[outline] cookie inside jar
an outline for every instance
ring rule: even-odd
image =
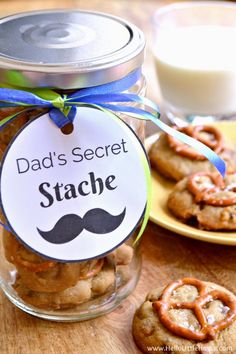
[[[1,128],[0,141],[0,159],[2,159],[4,153],[8,145],[22,127],[27,123],[28,123],[31,118],[35,118],[36,117],[46,111],[45,110],[45,109],[40,108],[34,109],[29,108],[28,110],[25,110],[24,107],[8,107],[4,108],[0,108],[0,119],[1,121],[8,117],[12,115],[18,114],[16,118],[13,118],[2,130]],[[21,114],[21,111],[25,111],[23,112]]]
[[[108,298],[131,279],[133,259],[133,248],[129,245],[125,243],[115,250],[104,257],[83,262],[69,263],[58,262],[46,259],[30,250],[20,243],[14,235],[8,231],[4,230],[2,237],[2,246],[7,262],[5,265],[5,272],[8,273],[8,281],[14,289],[16,297],[20,297],[25,303],[37,308],[54,311],[58,311],[65,310],[69,311],[79,306],[86,307],[90,302],[90,306],[95,306],[107,301]]]

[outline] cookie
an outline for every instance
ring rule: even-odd
[[[208,354],[219,353],[224,347],[224,351],[231,354],[236,353],[236,296],[226,289],[216,284],[195,279],[186,278],[171,283],[164,289],[154,289],[147,295],[146,300],[136,312],[133,321],[133,335],[136,343],[141,350],[145,353],[173,353],[184,354],[189,353],[194,354],[201,353]]]
[[[236,183],[236,173],[227,175],[223,180],[219,174],[215,174],[204,172],[191,175],[178,182],[169,196],[167,203],[169,209],[175,216],[183,221],[207,230],[236,230],[236,195],[235,191]]]
[[[91,287],[92,292],[94,296],[100,295],[105,293],[110,286],[115,285],[115,270],[111,265],[107,264],[106,264],[102,270],[96,276],[92,278]]]
[[[16,282],[14,285],[15,290],[20,297],[27,303],[38,308],[59,310],[60,309],[67,309],[72,308],[78,305],[91,300],[97,296],[105,294],[111,288],[115,285],[115,273],[113,267],[106,263],[105,262],[103,269],[96,275],[91,278],[85,280],[81,280],[77,281],[75,285],[67,288],[65,290],[57,292],[51,292],[39,291],[33,291],[26,286],[25,279],[21,278],[21,274],[18,275]]]
[[[46,271],[51,268],[55,266],[57,262],[53,261],[49,261],[24,247],[9,231],[3,229],[2,235],[3,239],[3,243],[5,254],[6,259],[11,263],[24,269],[33,272],[37,272]]]
[[[30,119],[35,117],[41,113],[42,113],[46,110],[40,108],[36,109],[35,108],[31,110],[29,110],[21,114],[10,122],[1,130],[0,141],[0,146],[7,146],[16,134]],[[0,111],[0,120],[4,119],[5,118],[18,112],[22,111],[22,107],[10,107],[8,108],[2,108]]]
[[[16,266],[17,270],[21,277],[21,280],[30,290],[42,292],[55,292],[62,291],[75,285],[80,280],[84,280],[92,277],[101,271],[104,263],[104,258],[77,263],[64,263],[52,261],[44,258],[33,252],[28,249],[21,243],[8,231],[4,230],[3,233],[3,244],[5,252],[5,256],[8,261]]]
[[[63,291],[54,293],[42,292],[38,292],[30,290],[24,283],[23,284],[20,277],[14,285],[14,287],[18,295],[27,303],[33,306],[44,309],[51,309],[55,310],[71,308],[89,300],[91,297],[91,279],[78,281],[75,286],[67,288]]]
[[[170,179],[177,181],[192,173],[203,171],[212,172],[216,171],[215,167],[207,159],[192,148],[165,134],[161,134],[155,143],[150,148],[149,155],[151,166],[161,174]],[[183,128],[179,128],[178,130],[195,138],[203,142],[215,151],[226,163],[228,172],[232,172],[236,171],[236,152],[231,148],[226,146],[220,131],[216,128],[205,126],[190,126]]]
[[[18,274],[20,275],[22,283],[26,285],[29,289],[34,291],[51,293],[58,292],[65,290],[70,287],[75,286],[79,279],[80,269],[80,263],[56,263],[54,267],[50,268],[46,271],[36,272],[31,272],[22,267],[17,266]]]
[[[133,257],[134,251],[132,247],[124,243],[116,249],[110,253],[109,253],[107,257],[112,260],[114,259],[116,264],[119,265],[127,265],[131,263]]]
[[[126,268],[133,258],[133,247],[123,244],[117,249],[110,254],[103,258],[81,262],[71,263],[65,263],[48,260],[28,249],[21,243],[10,233],[10,232],[3,230],[3,245],[6,259],[16,267],[16,280],[14,287],[19,296],[25,301],[34,306],[47,309],[61,309],[74,307],[81,303],[94,299],[119,285],[119,268],[126,269],[126,277],[131,276]]]

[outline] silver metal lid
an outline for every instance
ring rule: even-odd
[[[17,14],[0,19],[0,82],[15,84],[26,87],[54,87],[64,89],[69,89],[94,86],[117,80],[125,76],[130,72],[142,65],[144,57],[145,38],[142,32],[135,26],[119,18],[107,14],[75,10],[50,10]]]

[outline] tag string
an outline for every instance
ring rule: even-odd
[[[226,168],[225,163],[216,153],[202,143],[172,128],[160,120],[160,114],[159,107],[152,101],[148,99],[132,93],[128,93],[127,90],[134,86],[141,77],[141,70],[137,69],[121,79],[110,83],[92,87],[84,88],[69,94],[61,94],[53,90],[45,88],[24,89],[17,86],[0,84],[0,108],[13,107],[23,107],[21,111],[8,116],[0,121],[0,130],[31,108],[47,108],[51,119],[58,128],[62,128],[69,123],[73,123],[76,113],[77,107],[86,106],[96,108],[107,112],[111,111],[114,112],[125,113],[137,119],[150,120],[163,131],[195,149],[207,158],[224,177]],[[146,208],[142,224],[138,235],[135,242],[140,238],[146,226],[149,216],[151,196],[151,180],[150,171],[147,161],[142,160],[146,176],[147,192],[148,195]],[[142,108],[127,105],[128,104],[137,104],[146,108]],[[2,226],[9,230],[8,226],[0,222]]]

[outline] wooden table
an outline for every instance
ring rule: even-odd
[[[7,354],[104,354],[131,354],[140,353],[133,341],[131,331],[132,318],[135,310],[143,300],[146,294],[150,289],[166,284],[169,280],[185,276],[192,276],[215,282],[227,287],[236,293],[236,251],[234,247],[229,247],[204,243],[186,238],[165,230],[150,222],[142,239],[143,261],[143,267],[141,277],[136,290],[112,313],[97,319],[81,323],[57,323],[41,320],[26,314],[15,307],[2,295],[0,295],[0,354]],[[159,93],[155,78],[150,49],[150,16],[157,7],[174,1],[120,0],[90,0],[86,1],[72,0],[0,0],[0,12],[1,16],[12,13],[45,8],[76,8],[91,9],[108,12],[125,18],[133,22],[143,29],[148,39],[147,52],[147,58],[144,69],[148,80],[148,96],[153,99],[158,99]],[[154,129],[149,127],[149,133]]]

